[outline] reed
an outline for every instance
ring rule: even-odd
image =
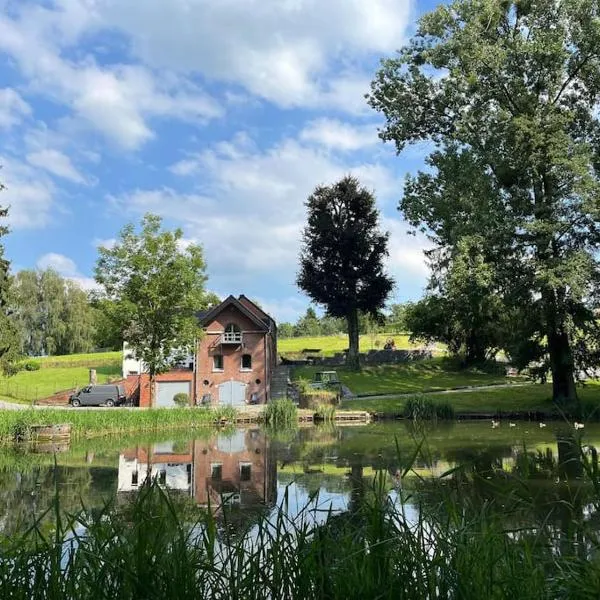
[[[297,407],[292,401],[285,399],[278,399],[267,404],[263,412],[263,418],[266,424],[270,427],[285,429],[294,428],[297,424]]]
[[[446,420],[452,420],[455,416],[454,410],[451,404],[447,402],[437,402],[419,395],[416,395],[406,400],[403,411],[404,418],[411,419],[415,421],[424,420],[435,420],[439,419]]]
[[[70,423],[72,434],[75,438],[97,435],[137,432],[149,432],[172,429],[208,426],[219,422],[235,420],[236,412],[231,406],[213,409],[198,408],[148,409],[107,409],[91,410],[69,409],[54,409],[4,410],[0,411],[0,442],[13,441],[16,437],[25,438],[31,426]]]

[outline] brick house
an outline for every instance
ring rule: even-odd
[[[187,393],[191,404],[214,405],[225,404],[240,407],[249,404],[263,404],[268,402],[273,371],[276,365],[277,330],[275,321],[259,307],[243,295],[237,298],[230,296],[218,305],[198,315],[204,333],[198,344],[196,355],[177,368],[156,376],[154,406],[165,407],[174,406],[173,397],[178,393]],[[150,382],[147,374],[136,370],[144,368],[140,364],[133,373],[125,362],[129,358],[124,354],[124,373],[130,386],[135,386],[141,408],[151,406]]]
[[[196,397],[198,402],[205,404],[228,404],[241,407],[245,404],[263,404],[269,401],[272,375],[277,360],[276,347],[276,325],[273,319],[245,296],[241,295],[237,299],[231,295],[219,305],[199,316],[205,334],[199,343],[196,361]]]

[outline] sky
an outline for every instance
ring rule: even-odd
[[[305,220],[305,200],[317,185],[328,184],[351,172],[376,194],[382,226],[391,233],[387,269],[397,282],[391,302],[420,298],[427,279],[423,238],[411,236],[397,209],[406,173],[413,173],[423,165],[423,149],[409,148],[400,156],[376,135],[382,121],[363,98],[382,58],[392,56],[412,35],[418,15],[434,6],[432,1],[379,0],[0,0],[0,180],[7,188],[0,196],[0,205],[10,205],[10,234],[3,240],[14,270],[49,267],[91,289],[98,245],[111,245],[124,225],[150,212],[162,215],[166,227],[181,227],[187,240],[203,245],[209,278],[207,287],[221,296],[243,293],[259,302],[279,321],[294,321],[305,311],[310,301],[295,287],[301,231]]]

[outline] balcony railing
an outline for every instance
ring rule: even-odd
[[[242,344],[242,332],[226,332],[221,335],[221,344]]]

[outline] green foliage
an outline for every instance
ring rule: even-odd
[[[512,329],[523,328],[515,337],[528,347],[526,354],[551,374],[555,401],[576,401],[574,339],[578,332],[597,328],[593,312],[599,275],[597,249],[600,239],[598,198],[600,187],[598,177],[600,120],[597,109],[600,92],[598,8],[595,0],[570,0],[558,3],[487,0],[455,0],[450,6],[442,5],[421,19],[415,37],[400,52],[399,56],[385,61],[372,86],[371,105],[386,117],[381,139],[394,142],[399,153],[409,144],[430,141],[437,147],[428,159],[428,169],[408,179],[400,209],[415,228],[427,233],[434,245],[432,257],[434,276],[443,275],[461,240],[476,236],[486,241],[481,256],[493,273],[493,290],[510,306],[525,311],[525,318],[515,320]]]
[[[31,372],[32,371],[36,371],[40,370],[41,366],[40,362],[38,361],[34,361],[30,360],[19,364],[19,368],[23,370]]]
[[[454,419],[455,414],[452,405],[447,402],[438,402],[420,395],[407,398],[404,404],[404,418],[415,421],[428,420],[435,420],[439,419],[450,420]]]
[[[332,422],[335,420],[336,412],[336,406],[333,404],[325,404],[321,403],[316,406],[314,418],[321,421]]]
[[[284,429],[297,426],[297,408],[295,404],[289,400],[285,399],[280,399],[269,402],[266,406],[263,413],[263,418],[268,427],[281,428]]]
[[[175,394],[173,398],[173,402],[179,407],[183,408],[184,407],[189,406],[189,396],[188,394],[184,392],[180,392],[180,393]]]
[[[21,340],[21,346],[24,354],[36,356],[47,354],[67,354],[90,351],[94,346],[94,311],[90,305],[87,293],[71,280],[64,278],[51,268],[44,270],[26,270],[18,272],[13,280],[11,288],[11,307]]]
[[[19,347],[17,330],[15,326],[14,321],[9,309],[9,295],[10,287],[9,270],[10,262],[4,258],[4,247],[0,242],[0,374],[4,374],[9,375],[15,372],[15,364],[19,357]],[[8,232],[8,228],[0,223],[0,239]],[[8,213],[7,209],[0,207],[0,220],[6,218]],[[5,188],[0,182],[0,192]]]
[[[180,249],[183,233],[179,228],[174,231],[161,230],[161,217],[149,214],[142,219],[140,235],[136,233],[132,224],[128,225],[121,231],[119,239],[113,248],[101,248],[95,272],[97,281],[104,289],[104,298],[114,303],[114,318],[118,320],[121,333],[136,357],[146,362],[151,377],[168,368],[173,350],[186,351],[192,349],[194,342],[201,333],[196,315],[209,301],[204,289],[206,278],[202,248],[194,243]]]
[[[510,311],[497,289],[497,279],[493,266],[484,259],[485,240],[477,235],[469,238],[461,238],[457,243],[443,273],[433,278],[428,296],[407,309],[405,319],[412,340],[438,341],[446,344],[452,354],[462,359],[467,366],[481,363],[494,358],[500,349],[507,347],[511,329],[515,322],[515,311]]]
[[[330,186],[318,186],[307,200],[308,222],[303,233],[303,245],[300,258],[300,269],[297,279],[297,285],[317,303],[325,306],[330,316],[346,319],[348,324],[349,348],[347,359],[348,367],[359,369],[359,328],[358,321],[359,311],[376,315],[382,310],[394,282],[386,275],[383,260],[387,254],[388,234],[379,231],[379,214],[376,208],[374,195],[360,186],[357,179],[349,176]]]

